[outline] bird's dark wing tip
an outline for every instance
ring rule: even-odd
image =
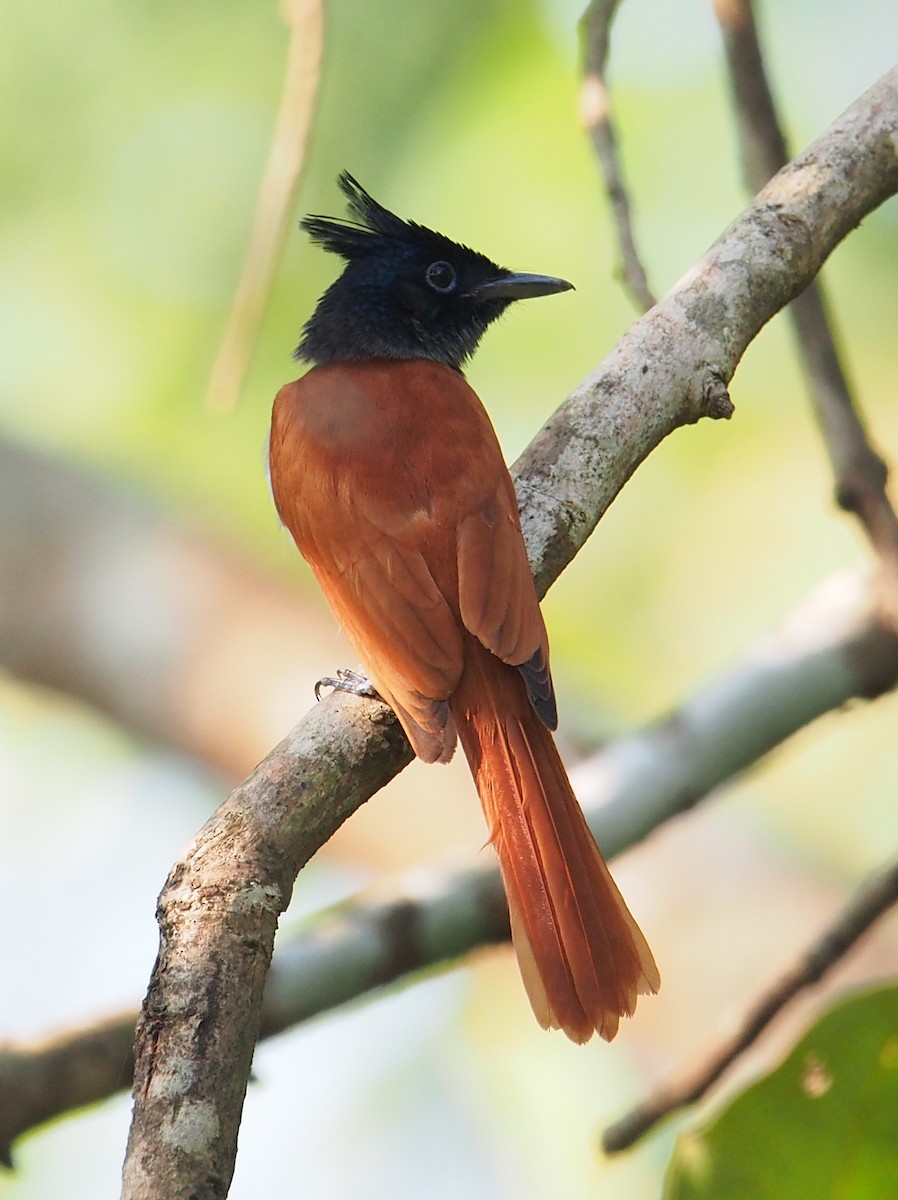
[[[557,708],[553,685],[547,659],[541,647],[527,661],[517,667],[526,685],[528,696],[534,709],[542,722],[549,730],[556,730],[558,723]]]

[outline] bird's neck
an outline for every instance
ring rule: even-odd
[[[338,281],[323,296],[304,329],[294,357],[318,365],[337,362],[359,363],[371,360],[410,361],[422,360],[440,363],[460,372],[464,363],[474,352],[486,328],[475,316],[464,328],[452,322],[426,322],[397,305],[386,305],[381,295],[357,286],[348,297],[338,288]]]

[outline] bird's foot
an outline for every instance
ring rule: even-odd
[[[326,676],[317,681],[314,689],[316,700],[321,700],[322,689],[328,688],[368,698],[383,699],[363,672],[342,668],[337,670],[336,677]]]

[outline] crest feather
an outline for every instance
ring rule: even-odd
[[[346,170],[338,176],[339,187],[347,198],[349,215],[353,220],[345,221],[316,214],[309,215],[300,222],[300,227],[309,233],[312,241],[348,260],[365,256],[373,251],[383,238],[407,238],[411,231],[419,227],[398,217],[380,204]]]

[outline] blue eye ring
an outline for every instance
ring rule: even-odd
[[[449,262],[439,260],[430,264],[425,273],[425,279],[429,287],[440,293],[445,294],[454,290],[457,285],[457,275],[455,270]]]

